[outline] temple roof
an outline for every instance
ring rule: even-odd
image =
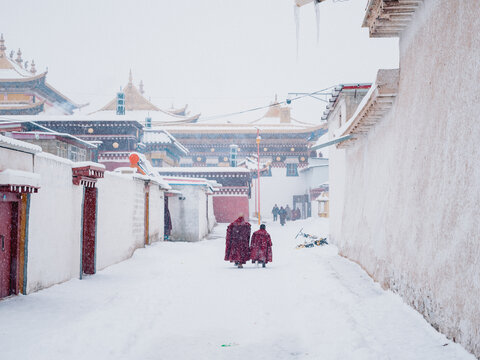
[[[50,105],[60,109],[63,113],[72,114],[73,110],[81,107],[54,88],[46,82],[46,71],[37,75],[34,61],[30,61],[30,69],[28,69],[29,62],[22,59],[22,53],[19,48],[16,59],[13,58],[14,52],[10,52],[10,58],[6,53],[5,41],[2,33],[0,36],[0,85],[8,94],[9,89],[14,89],[16,92],[21,91],[32,90],[38,95],[45,100],[41,102],[42,107],[45,102]],[[9,104],[10,107],[20,111],[22,106],[25,107],[24,103],[16,107],[15,104]],[[40,104],[33,104],[27,108],[34,108],[38,109]]]
[[[242,112],[227,115],[202,121],[194,124],[184,124],[176,123],[164,124],[165,128],[169,131],[176,134],[181,133],[256,133],[257,127],[261,132],[274,133],[308,133],[325,127],[325,124],[314,124],[297,120],[291,116],[291,108],[278,102],[276,95],[274,100],[266,110],[262,108],[246,114]],[[263,116],[257,113],[263,110]]]
[[[197,121],[201,114],[190,116],[186,113],[186,107],[179,109],[162,110],[148,100],[142,95],[143,91],[143,82],[140,83],[142,91],[139,90],[133,83],[132,71],[130,71],[128,84],[122,89],[125,96],[125,115],[116,115],[117,103],[117,99],[116,97],[99,110],[92,113],[91,115],[96,118],[107,118],[117,117],[121,118],[132,117],[144,124],[146,116],[152,119],[152,124],[160,125],[164,123],[193,123]]]

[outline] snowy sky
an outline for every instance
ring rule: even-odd
[[[76,1],[54,0],[23,0],[1,5],[0,32],[4,34],[7,50],[22,48],[25,60],[35,59],[39,72],[49,68],[48,82],[78,103],[90,102],[89,110],[95,110],[113,97],[120,86],[127,84],[130,67],[136,84],[142,79],[145,85],[146,94],[154,103],[166,108],[173,103],[178,107],[187,102],[194,113],[200,112],[205,116],[220,114],[268,104],[278,92],[280,101],[286,98],[288,92],[311,92],[340,83],[373,81],[378,68],[398,68],[398,41],[394,39],[369,39],[368,30],[361,27],[367,0],[334,1],[328,0],[320,6],[320,40],[317,45],[315,13],[313,3],[301,8],[299,52],[297,59],[293,0],[188,0],[184,1],[164,0],[88,0]],[[325,104],[313,99],[304,99],[293,105],[293,113],[300,121],[318,121]]]

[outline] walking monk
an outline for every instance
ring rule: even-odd
[[[238,218],[228,226],[227,231],[226,238],[225,261],[234,262],[238,268],[243,268],[243,266],[250,258],[250,250],[249,243],[251,230],[251,226],[244,218],[242,213]]]
[[[271,238],[269,234],[266,230],[266,224],[260,224],[260,230],[253,233],[251,241],[251,249],[250,256],[254,264],[256,260],[264,268],[268,262],[272,262],[272,245]]]

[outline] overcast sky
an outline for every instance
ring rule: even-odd
[[[255,106],[267,105],[277,92],[281,100],[286,98],[288,92],[312,92],[340,83],[372,82],[379,68],[398,68],[398,41],[394,39],[369,39],[367,29],[360,28],[367,0],[334,1],[326,0],[320,7],[320,40],[317,44],[315,13],[313,3],[300,9],[300,25],[299,50],[297,57],[293,0],[100,0],[33,0],[11,1],[1,0],[0,32],[4,34],[7,50],[22,48],[25,60],[35,59],[39,71],[49,70],[47,77],[49,83],[78,103],[91,103],[89,110],[95,110],[113,98],[120,87],[128,83],[128,73],[131,68],[135,84],[143,79],[147,97],[165,109],[173,103],[178,107],[185,103],[189,104],[192,111],[207,116],[240,110]],[[295,117],[305,121],[317,121],[324,109],[324,103],[313,99],[306,99],[292,104]]]

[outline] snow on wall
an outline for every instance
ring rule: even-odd
[[[330,150],[331,239],[338,244],[342,254],[361,264],[372,277],[384,286],[397,292],[435,327],[473,352],[476,356],[480,356],[480,264],[480,220],[480,149],[478,142],[480,135],[480,94],[479,90],[480,69],[480,9],[475,2],[428,0],[419,9],[411,25],[400,38],[400,76],[399,91],[392,111],[373,128],[366,137],[344,151]]]
[[[122,175],[105,171],[105,177],[97,182],[98,192],[97,235],[96,266],[97,271],[115,263],[117,263],[130,257],[137,248],[144,246],[145,238],[144,240],[145,202],[144,181],[135,179],[128,175]]]
[[[154,186],[150,186],[149,203],[149,242],[150,244],[157,241],[163,241],[164,233],[164,193],[158,186],[152,185]]]
[[[27,294],[73,278],[78,278],[80,273],[81,243],[81,214],[83,191],[82,187],[73,185],[72,180],[72,167],[70,162],[58,161],[54,157],[46,156],[42,153],[35,156],[34,172],[41,175],[41,187],[38,193],[31,195],[28,234],[27,285]]]

